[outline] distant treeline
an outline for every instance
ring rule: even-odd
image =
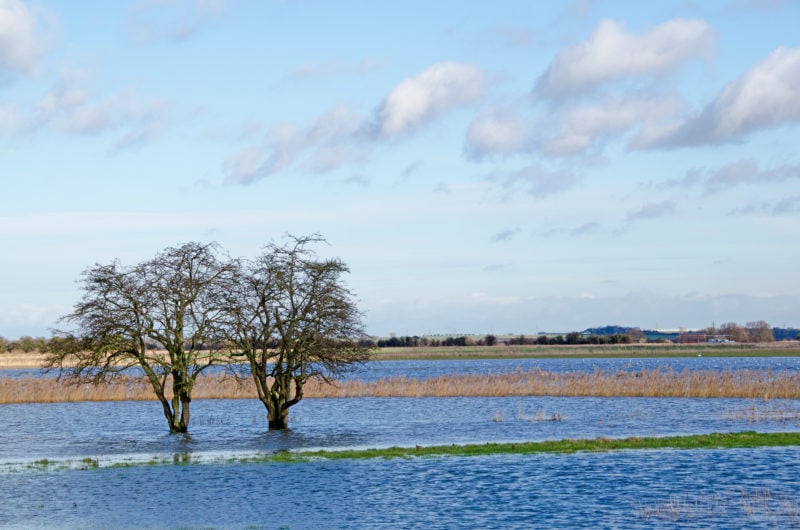
[[[566,334],[541,334],[530,337],[523,335],[511,337],[499,337],[489,334],[482,337],[468,336],[451,336],[447,338],[411,336],[394,336],[377,340],[373,344],[378,347],[426,347],[449,346],[493,346],[498,344],[507,345],[589,345],[680,342],[683,337],[690,337],[692,342],[713,342],[725,340],[740,343],[757,343],[800,339],[800,330],[793,328],[784,328],[770,327],[765,321],[754,321],[742,326],[735,323],[725,323],[720,326],[697,330],[687,330],[683,332],[667,333],[651,330],[645,330],[635,327],[609,326],[601,328],[590,328],[581,332],[574,331]]]
[[[463,346],[528,345],[627,344],[645,342],[679,342],[682,335],[704,336],[709,340],[720,338],[741,343],[756,343],[800,339],[800,329],[771,327],[765,321],[754,321],[742,326],[732,322],[700,330],[688,330],[683,333],[666,333],[653,330],[643,330],[637,327],[609,326],[588,329],[581,332],[574,331],[566,334],[541,334],[534,336],[519,335],[511,337],[500,337],[490,334],[480,337],[462,335],[443,337],[399,336],[377,339],[363,339],[362,345],[374,347],[438,347]],[[62,340],[57,337],[52,338],[23,336],[15,340],[10,340],[0,336],[0,353],[13,351],[32,352],[38,351],[45,353],[51,350],[54,341]],[[148,348],[157,349],[161,346],[156,343],[149,343]]]
[[[442,339],[414,336],[391,337],[387,339],[378,339],[374,345],[381,348],[388,347],[425,347],[458,346],[493,346],[498,344],[505,345],[566,345],[589,344],[628,344],[634,341],[633,337],[627,334],[597,335],[584,336],[577,332],[564,335],[541,335],[530,337],[523,335],[506,338],[499,338],[493,335],[488,335],[478,338],[468,336],[448,337]]]

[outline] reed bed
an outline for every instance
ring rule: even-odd
[[[774,398],[800,398],[800,374],[795,372],[763,370],[723,371],[704,370],[698,371],[645,370],[633,372],[607,371],[555,373],[538,369],[518,370],[503,373],[472,375],[450,375],[424,379],[396,377],[374,381],[352,380],[327,384],[319,380],[310,380],[304,388],[304,397],[315,398],[395,397],[432,397],[583,396],[608,397],[684,397],[701,398],[724,397],[769,399]],[[155,399],[148,382],[138,377],[123,377],[103,386],[72,385],[49,378],[0,378],[0,403],[150,400]],[[256,394],[252,380],[241,380],[221,374],[199,376],[192,396],[196,399],[235,399],[254,398]]]

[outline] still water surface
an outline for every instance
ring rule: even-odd
[[[353,461],[322,461],[299,464],[248,464],[225,461],[227,457],[270,453],[278,450],[355,448],[578,438],[642,436],[748,430],[791,431],[799,429],[800,400],[533,397],[527,398],[429,398],[307,399],[292,409],[290,432],[267,432],[263,406],[257,400],[198,400],[193,403],[192,434],[184,436],[168,435],[157,402],[131,402],[0,405],[0,527],[188,527],[345,528],[648,528],[749,527],[782,528],[800,525],[796,500],[800,494],[800,448],[710,451],[637,451],[595,454],[504,456]],[[381,363],[375,376],[426,377],[417,371],[427,366],[427,375],[458,372],[458,368],[500,372],[518,367],[552,369],[515,360],[508,366],[490,362],[397,362]],[[171,460],[200,462],[189,466],[164,465],[117,468],[112,464]],[[766,490],[770,498],[757,509],[743,500]],[[81,470],[83,457],[95,460],[100,467]]]

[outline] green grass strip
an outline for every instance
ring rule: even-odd
[[[511,443],[493,443],[466,445],[399,447],[378,449],[328,451],[324,450],[316,451],[285,452],[237,460],[241,462],[305,462],[322,459],[328,460],[345,459],[370,459],[379,458],[388,459],[422,457],[455,456],[459,457],[505,454],[600,452],[630,450],[675,449],[679,450],[700,449],[749,448],[785,446],[800,446],[800,432],[764,433],[745,431],[745,432],[663,437],[632,437],[621,439],[602,438],[592,439],[569,439],[554,441]]]

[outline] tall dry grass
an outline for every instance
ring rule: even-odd
[[[329,385],[317,380],[310,381],[304,388],[305,397],[328,398],[376,397],[441,397],[474,396],[493,397],[518,396],[672,397],[800,398],[800,374],[795,372],[762,370],[724,371],[680,371],[646,370],[637,372],[607,371],[557,373],[534,369],[525,371],[518,369],[507,373],[471,375],[451,375],[425,379],[396,377],[373,381],[342,381]],[[0,403],[148,400],[154,399],[151,388],[145,380],[137,377],[127,377],[103,386],[82,385],[74,386],[48,378],[0,378]],[[199,376],[193,394],[195,399],[232,399],[253,398],[257,395],[251,380],[238,381],[220,374]]]

